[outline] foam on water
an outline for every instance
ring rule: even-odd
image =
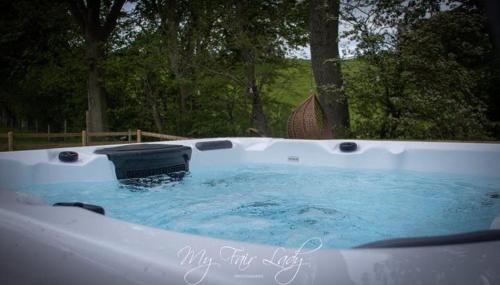
[[[181,180],[162,177],[125,184],[114,181],[94,183],[73,183],[31,186],[20,190],[40,197],[51,203],[66,201],[76,201],[100,205],[104,207],[108,216],[131,222],[169,230],[256,243],[297,247],[309,238],[320,237],[324,247],[337,248],[350,247],[381,239],[449,234],[478,230],[488,229],[493,219],[500,214],[500,178],[491,178],[405,171],[383,171],[273,165],[250,165],[248,166],[214,167],[203,169],[194,169]]]

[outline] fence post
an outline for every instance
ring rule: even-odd
[[[140,129],[138,129],[137,132],[137,143],[141,143],[142,138],[140,137],[142,137],[142,133]]]
[[[131,129],[128,129],[128,143],[130,144],[132,141],[132,133]]]
[[[86,132],[89,132],[94,131],[91,126],[91,120],[89,111],[87,110],[85,113],[85,120],[86,128],[85,126]],[[86,140],[87,145],[91,140],[90,137],[87,137]]]
[[[47,139],[49,143],[50,141],[50,125],[48,125],[47,128],[47,135],[48,133]]]
[[[8,149],[9,151],[13,151],[14,147],[13,148],[14,141],[13,137],[13,133],[14,132],[10,131],[8,133]]]
[[[87,132],[84,130],[82,130],[82,146],[87,146]]]
[[[67,121],[65,118],[64,123],[64,133],[66,136],[67,133]],[[65,141],[66,141],[66,137],[65,135],[63,139]]]

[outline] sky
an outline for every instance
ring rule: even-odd
[[[356,42],[349,41],[346,39],[341,39],[339,49],[340,56],[343,58],[349,57],[349,51],[353,51],[356,46]],[[310,46],[308,45],[289,52],[287,56],[292,58],[309,59],[311,58],[310,50]],[[129,12],[136,8],[136,2],[130,2],[126,1],[124,5],[123,10]],[[345,25],[341,24],[339,28],[340,28],[340,35],[349,28]],[[301,1],[303,0],[298,0]]]
[[[350,52],[352,52],[356,47],[356,42],[350,41],[346,39],[341,39],[340,44],[339,51],[341,58],[348,58],[353,56]],[[288,56],[294,58],[306,59],[310,59],[311,57],[310,50],[310,46],[308,45],[288,53]]]
[[[356,47],[357,43],[357,42],[353,41],[343,38],[340,39],[339,51],[341,58],[347,58],[352,57],[352,53]],[[288,53],[288,57],[304,59],[310,59],[311,57],[310,50],[310,46],[308,45],[304,47],[303,47]],[[340,28],[340,32],[341,34],[348,29],[345,25],[341,25]]]
[[[339,53],[342,58],[348,58],[352,57],[352,53],[355,49],[357,45],[357,42],[349,40],[344,37],[341,37],[339,45]],[[310,46],[309,45],[290,52],[286,55],[293,58],[308,59],[312,58],[311,57],[310,50]],[[340,19],[339,31],[339,35],[343,34],[352,27],[345,22]]]

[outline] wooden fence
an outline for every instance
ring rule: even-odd
[[[72,147],[81,146],[112,144],[141,143],[143,139],[148,137],[163,140],[176,140],[187,139],[184,137],[148,132],[138,130],[134,131],[130,130],[121,132],[88,132],[84,130],[80,132],[70,133],[19,133],[9,132],[5,134],[0,134],[0,140],[7,139],[7,144],[0,144],[0,151],[5,150],[9,151],[20,150],[50,148]],[[19,140],[27,140],[25,139],[45,140],[41,143],[18,143]],[[119,140],[108,140],[108,138],[114,138],[119,137]],[[95,140],[91,138],[105,138],[105,140]],[[54,141],[54,139],[63,139],[63,141]]]

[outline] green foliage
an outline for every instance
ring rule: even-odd
[[[82,41],[75,35],[73,24],[63,4],[57,3],[52,3],[45,1],[3,1],[0,8],[2,14],[0,26],[1,39],[0,44],[0,110],[5,124],[8,118],[16,124],[20,120],[30,121],[33,127],[36,120],[40,125],[51,124],[56,131],[64,119],[70,120],[70,124],[83,126],[83,108],[78,108],[85,100],[85,83],[81,81],[81,76],[85,73],[82,67],[83,55],[83,50],[79,48],[78,42]]]
[[[358,59],[364,66],[354,72],[346,74],[347,88],[353,113],[352,128],[355,135],[361,138],[437,139],[479,140],[497,138],[499,134],[494,133],[494,124],[487,116],[489,96],[496,96],[487,89],[492,79],[491,75],[492,48],[485,30],[486,19],[481,12],[476,9],[469,10],[462,7],[434,13],[432,17],[422,16],[428,14],[421,12],[429,7],[424,6],[408,7],[405,12],[397,11],[403,21],[395,21],[386,12],[375,17],[390,17],[384,24],[395,23],[398,32],[388,48],[386,37],[381,33],[368,34],[361,32]]]
[[[293,1],[257,1],[245,13],[247,34],[243,35],[236,24],[235,3],[226,1],[181,1],[177,12],[182,24],[177,37],[185,73],[176,72],[172,59],[172,40],[163,26],[157,5],[166,1],[137,1],[134,11],[121,20],[107,47],[107,55],[104,64],[104,87],[108,99],[110,130],[137,129],[158,131],[157,119],[162,123],[162,132],[193,137],[246,136],[251,125],[252,99],[246,94],[244,48],[255,53],[255,76],[260,92],[270,135],[277,137],[286,137],[286,122],[292,110],[307,98],[314,85],[309,61],[285,57],[290,50],[307,43],[307,0],[298,5]],[[352,136],[360,138],[405,139],[491,139],[500,137],[495,128],[493,96],[492,49],[485,24],[484,13],[472,4],[451,7],[445,11],[437,11],[434,5],[405,6],[405,1],[367,1],[374,9],[369,22],[344,6],[343,21],[351,21],[352,27],[347,36],[359,42],[356,58],[341,61],[345,89],[349,102]],[[42,130],[50,123],[52,131],[62,130],[62,121],[67,120],[70,130],[77,131],[84,128],[87,105],[87,63],[83,41],[65,6],[47,2],[22,0],[2,3],[0,26],[0,114],[4,124],[15,126],[26,120],[33,129],[36,120]],[[184,118],[180,118],[180,88],[183,84],[190,87]],[[379,28],[383,26],[393,29],[391,33]]]

